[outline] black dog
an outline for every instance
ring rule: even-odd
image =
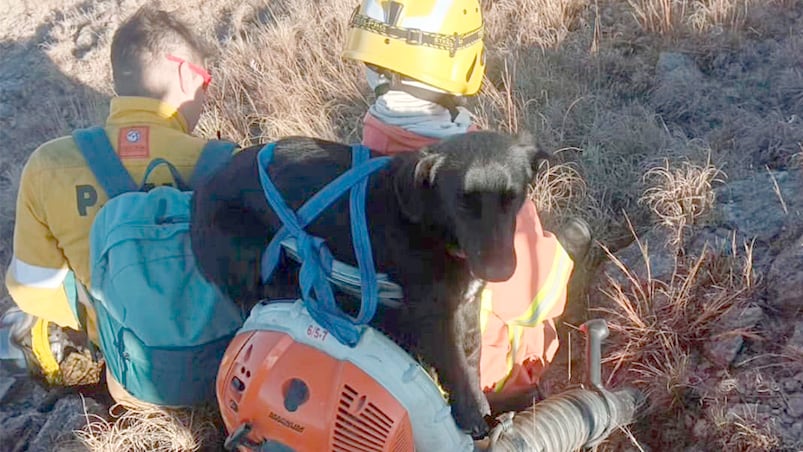
[[[477,438],[485,435],[488,428],[484,418],[490,411],[479,383],[479,306],[477,294],[484,281],[504,281],[512,275],[517,261],[513,247],[516,216],[524,201],[538,162],[548,156],[528,141],[489,131],[457,135],[421,151],[397,154],[386,167],[370,176],[366,201],[366,216],[377,271],[386,273],[404,289],[405,303],[401,310],[380,309],[372,324],[436,370],[440,381],[449,394],[456,423]],[[257,155],[262,146],[254,146],[239,153],[205,185],[195,189],[191,231],[193,249],[203,274],[247,310],[263,298],[297,298],[299,294],[296,265],[285,258],[267,285],[261,285],[259,267],[260,255],[282,223],[268,204],[259,181]],[[273,162],[268,169],[272,181],[293,210],[351,166],[351,152],[347,145],[309,138],[293,137],[277,141]],[[347,194],[324,211],[306,230],[314,236],[323,237],[335,258],[356,267],[351,235]]]

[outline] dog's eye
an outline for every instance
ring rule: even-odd
[[[460,196],[459,202],[459,206],[462,210],[476,212],[480,210],[480,198],[479,194],[475,193],[465,193]]]
[[[500,204],[504,207],[508,207],[512,205],[515,201],[517,197],[516,193],[512,192],[506,192],[500,195]]]

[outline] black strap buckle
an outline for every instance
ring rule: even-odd
[[[423,45],[423,31],[419,29],[412,28],[407,29],[406,43],[416,45]]]
[[[224,443],[224,449],[228,451],[233,451],[237,450],[238,446],[244,446],[253,450],[259,447],[259,445],[252,442],[247,439],[247,435],[251,432],[253,427],[248,423],[241,424],[241,425],[227,437]]]

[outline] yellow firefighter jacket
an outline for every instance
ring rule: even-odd
[[[49,141],[34,151],[23,168],[17,200],[12,260],[7,270],[6,285],[13,300],[23,311],[65,327],[80,329],[78,319],[67,297],[64,286],[65,279],[70,271],[74,273],[76,282],[90,287],[89,233],[95,215],[108,198],[91,171],[72,138],[68,136]],[[140,182],[151,159],[161,157],[169,161],[177,168],[184,180],[188,180],[206,140],[190,135],[185,120],[176,108],[154,99],[137,97],[116,97],[111,100],[110,113],[105,126],[109,139],[124,165],[136,182]],[[147,182],[154,185],[174,184],[168,169],[163,166],[154,171]],[[98,342],[92,309],[88,309],[87,327],[90,338]]]

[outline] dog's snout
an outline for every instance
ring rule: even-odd
[[[491,282],[499,282],[508,280],[514,273],[516,266],[516,260],[514,254],[507,255],[494,253],[496,255],[485,255],[478,253],[475,259],[470,264],[472,274],[476,277]]]
[[[510,278],[513,274],[515,269],[515,262],[504,262],[497,265],[493,265],[488,268],[486,276],[484,280],[492,282],[498,282],[505,281]]]

